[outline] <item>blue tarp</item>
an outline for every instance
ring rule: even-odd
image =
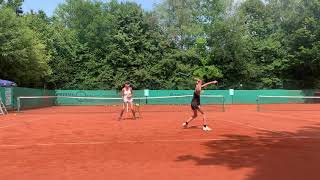
[[[0,79],[0,87],[9,87],[16,86],[16,83],[12,82],[13,81],[4,80]]]

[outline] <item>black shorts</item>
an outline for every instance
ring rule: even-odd
[[[192,102],[191,104],[191,108],[192,110],[196,110],[199,109],[200,104],[196,103],[197,102]]]

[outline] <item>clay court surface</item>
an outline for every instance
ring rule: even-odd
[[[7,116],[0,116],[0,180],[7,180],[143,180],[244,180],[320,180],[320,113],[315,106],[310,110],[288,106],[291,111],[286,111],[281,105],[282,111],[270,111],[256,112],[256,105],[235,105],[226,107],[226,112],[207,111],[209,125],[214,129],[210,132],[202,131],[200,118],[193,122],[188,129],[182,129],[181,125],[190,115],[190,111],[166,111],[165,106],[157,107],[142,107],[142,117],[137,120],[128,119],[121,121],[117,121],[118,114],[106,109],[115,107],[61,107],[37,109],[16,114],[12,113]],[[148,109],[159,109],[159,111],[148,111]]]

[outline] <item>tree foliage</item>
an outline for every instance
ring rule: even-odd
[[[26,13],[20,17],[15,14],[15,9],[22,4],[21,0],[0,1],[0,78],[15,80],[19,85],[35,87],[46,84],[49,88],[70,89],[115,89],[121,87],[124,81],[130,80],[135,88],[142,89],[146,88],[155,89],[189,89],[194,87],[193,76],[207,80],[219,79],[219,88],[244,88],[248,89],[265,88],[288,88],[292,89],[319,88],[320,63],[320,4],[318,0],[246,0],[242,1],[224,0],[165,0],[156,6],[153,11],[145,11],[135,3],[131,2],[80,0],[67,0],[56,9],[55,14],[49,18],[43,11]]]
[[[4,79],[11,79],[15,80],[18,84],[28,86],[36,86],[40,84],[44,79],[50,75],[50,68],[48,65],[49,57],[46,52],[46,45],[41,39],[33,30],[29,28],[25,20],[21,18],[16,16],[15,12],[9,8],[1,8],[0,15],[0,77]]]

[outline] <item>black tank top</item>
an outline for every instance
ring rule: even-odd
[[[195,90],[193,96],[192,101],[193,102],[197,103],[197,105],[200,105],[200,94],[197,94]]]

